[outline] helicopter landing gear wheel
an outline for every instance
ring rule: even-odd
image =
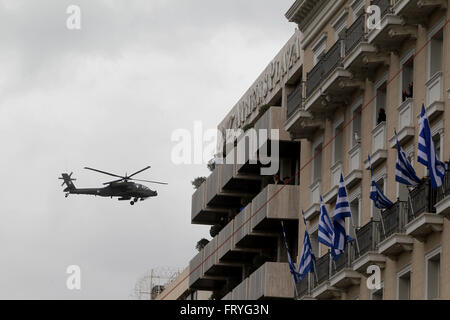
[[[134,203],[136,202],[132,201],[131,200],[130,205],[134,205]]]

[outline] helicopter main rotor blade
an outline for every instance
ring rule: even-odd
[[[130,178],[136,175],[137,175],[137,174],[149,169],[150,168],[152,167],[150,166],[149,166],[145,167],[145,168],[138,171],[126,177]]]
[[[112,181],[104,183],[102,184],[104,185],[110,185],[110,184],[123,181],[125,179],[119,179],[117,180]]]
[[[125,177],[114,174],[107,172],[92,168],[86,167],[85,168],[85,169],[97,172],[111,176],[120,178],[125,179]]]
[[[152,183],[155,184],[168,185],[168,183],[155,181],[145,180],[137,179],[133,179],[134,178],[130,179],[130,180],[142,182]]]

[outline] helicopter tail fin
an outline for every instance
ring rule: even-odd
[[[76,188],[73,182],[73,181],[77,180],[72,178],[71,179],[72,173],[70,175],[66,173],[64,173],[61,175],[63,176],[58,179],[63,180],[65,181],[62,184],[62,186],[66,185],[67,186],[64,190],[64,192],[70,192],[76,190]]]

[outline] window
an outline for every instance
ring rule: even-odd
[[[350,5],[352,9],[353,21],[355,21],[360,15],[364,13],[365,4],[365,0],[353,0]]]
[[[382,84],[376,87],[376,101],[375,103],[376,125],[386,121],[386,116],[387,94],[387,89],[386,82],[383,82]]]
[[[345,30],[347,23],[348,11],[346,8],[337,18],[332,24],[333,30],[334,28],[335,37],[335,41],[337,41],[341,38],[340,36],[343,30],[344,31]]]
[[[322,143],[320,143],[317,147],[313,149],[313,155],[314,159],[313,164],[313,184],[321,179],[322,163]]]
[[[352,135],[351,139],[352,143],[352,146],[354,146],[359,143],[360,143],[361,135],[361,112],[362,108],[363,107],[359,106],[353,111],[352,116],[352,120],[353,118],[352,125]]]
[[[359,198],[355,198],[350,204],[351,215],[351,219],[349,220],[351,224],[349,229],[350,231],[349,233],[351,238],[356,239],[356,230],[359,228],[360,224],[360,203]]]
[[[411,270],[409,266],[408,269],[399,273],[397,279],[397,298],[400,300],[410,300],[411,298]]]
[[[434,37],[433,38],[430,42],[428,51],[429,55],[429,71],[428,76],[430,80],[434,75],[442,70],[443,45],[443,31],[442,29],[434,36],[436,34],[432,31],[429,37]]]
[[[432,138],[434,144],[435,150],[436,155],[439,160],[441,160],[441,143],[440,134],[438,133],[439,134],[435,134]]]
[[[342,161],[343,143],[343,132],[341,132],[343,129],[343,123],[342,123],[336,127],[335,128],[334,133],[335,137],[334,142],[334,165],[338,162]]]
[[[323,54],[325,53],[326,47],[326,34],[324,33],[321,37],[316,43],[313,47],[313,61],[314,65],[316,65],[320,59]]]
[[[317,257],[319,256],[319,250],[318,233],[318,229],[315,229],[317,230],[311,232],[310,235],[311,245],[313,254]]]
[[[409,98],[413,98],[414,94],[413,90],[414,72],[414,60],[410,60],[413,56],[414,52],[412,51],[406,55],[402,60],[400,64],[401,66],[400,86],[401,103]]]
[[[440,248],[427,255],[425,259],[425,265],[426,287],[425,298],[429,300],[436,299],[440,298],[440,282],[441,274],[440,267],[441,253]]]

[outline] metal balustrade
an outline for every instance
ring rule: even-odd
[[[306,96],[309,97],[314,90],[319,86],[322,80],[323,72],[323,61],[321,58],[317,63],[312,70],[307,73],[306,90]]]
[[[376,251],[378,243],[380,242],[380,222],[372,220],[371,221],[356,231],[356,237],[355,242],[356,240],[355,251],[355,258],[358,258],[371,251]]]
[[[344,253],[339,256],[337,260],[332,262],[331,275],[334,275],[344,269],[347,268],[351,267],[351,265],[354,259],[354,242],[348,242],[345,249]]]
[[[330,273],[330,254],[328,253],[316,260],[315,269],[315,287],[316,287],[329,279]]]
[[[347,55],[361,42],[365,39],[365,15],[361,15],[358,19],[356,19],[354,23],[346,30],[344,42],[345,46],[345,55]]]
[[[432,213],[436,212],[434,206],[436,203],[437,194],[437,190],[432,190],[429,179],[430,178],[422,179],[422,183],[417,186],[410,192],[411,208],[408,212],[408,222],[409,222],[420,216],[423,213],[427,212]]]
[[[447,170],[445,174],[442,187],[437,189],[436,202],[440,202],[441,201],[445,198],[450,195],[450,170]]]
[[[296,284],[296,293],[298,297],[300,297],[304,296],[309,293],[309,275],[308,273],[305,277]]]
[[[339,40],[327,51],[327,53],[322,57],[323,63],[323,68],[322,81],[330,75],[337,67],[341,65],[343,56],[342,55],[343,41]]]
[[[391,7],[390,0],[372,0],[372,5],[375,5],[379,7],[381,12],[381,18],[382,18],[390,11]]]
[[[409,209],[408,202],[404,201],[397,201],[395,204],[381,213],[382,223],[381,228],[380,241],[381,241],[396,233],[400,233],[404,232],[404,227],[407,222],[408,211]]]
[[[301,82],[296,87],[287,97],[287,118],[288,118],[297,110],[301,108],[302,104],[302,94],[303,86]]]

